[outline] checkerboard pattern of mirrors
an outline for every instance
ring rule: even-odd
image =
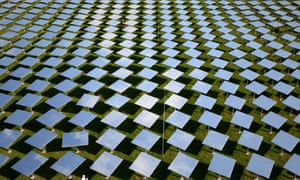
[[[300,133],[300,34],[300,1],[284,0],[253,1],[213,0],[206,1],[192,0],[105,0],[101,1],[53,0],[16,0],[10,1],[0,0],[0,178],[14,179],[27,177],[39,179],[88,178],[137,179],[141,178],[166,179],[202,178],[213,179],[295,178],[300,177],[299,143]]]

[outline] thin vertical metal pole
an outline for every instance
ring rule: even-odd
[[[162,146],[161,153],[163,159],[164,156],[164,146],[165,130],[165,118],[166,106],[164,101],[163,103],[163,115],[162,130]],[[159,24],[160,26],[159,21],[159,1],[156,1],[156,29],[157,37],[157,41],[160,42],[160,29]],[[165,90],[163,90],[164,96],[165,98]]]

